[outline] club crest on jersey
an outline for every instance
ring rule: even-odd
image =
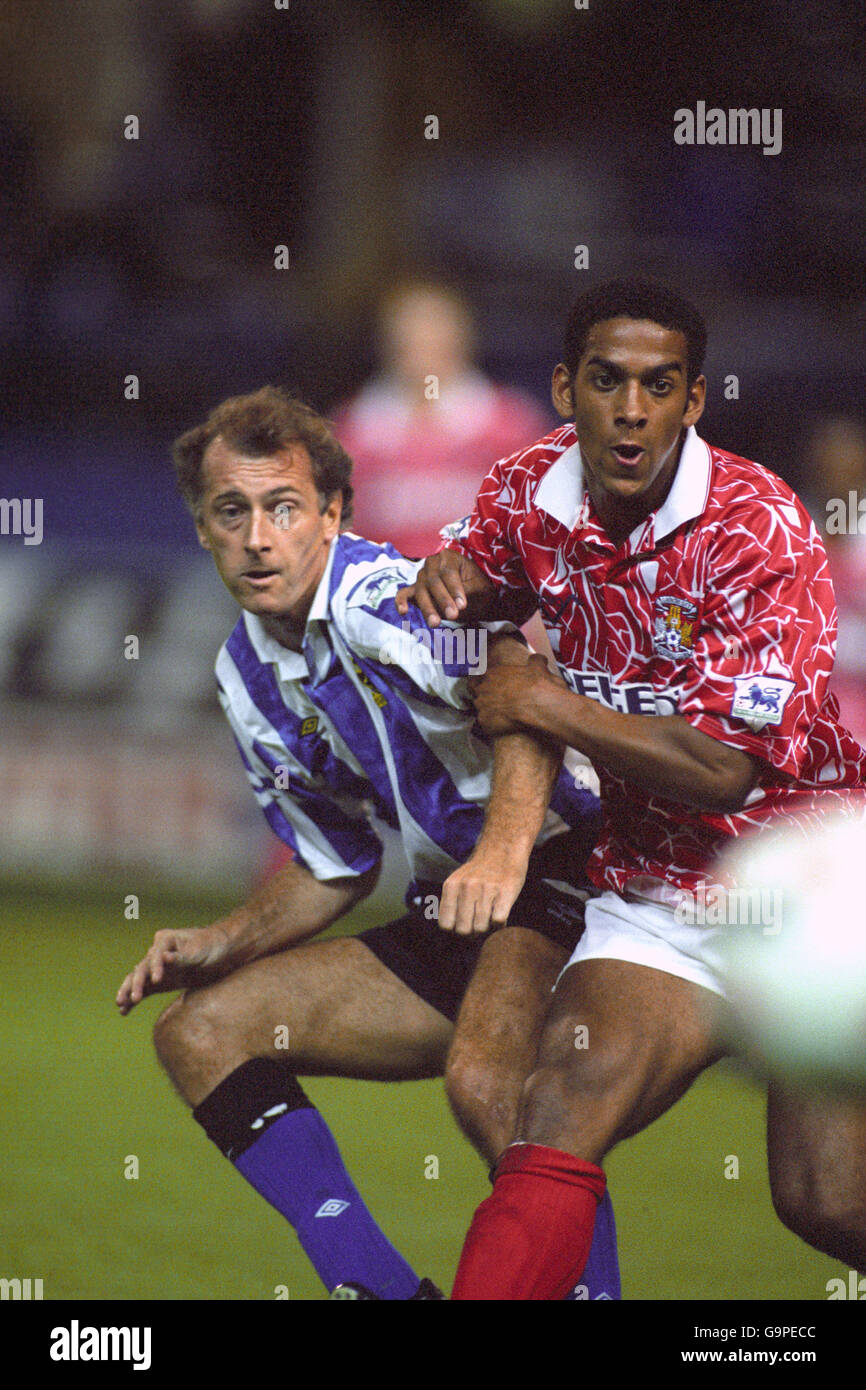
[[[656,653],[670,660],[692,656],[694,651],[694,629],[697,607],[690,600],[666,594],[656,599],[656,612],[654,620],[654,646]]]
[[[379,571],[362,583],[362,594],[364,601],[373,604],[377,603],[388,591],[394,591],[408,582],[404,573],[395,567]]]
[[[453,522],[447,524],[440,528],[439,534],[441,539],[447,545],[448,541],[460,540],[468,536],[470,525],[471,517],[467,515]]]
[[[767,725],[778,725],[782,722],[784,707],[795,687],[795,682],[782,678],[763,675],[752,675],[735,678],[735,692],[731,707],[731,715],[743,720],[757,733]]]

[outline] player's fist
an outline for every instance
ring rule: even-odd
[[[451,874],[442,887],[438,918],[439,927],[463,935],[482,933],[505,924],[524,883],[527,861],[518,854],[499,845],[493,852],[479,847],[467,862]]]
[[[228,936],[219,926],[195,929],[158,931],[147,954],[125,978],[116,994],[116,1003],[122,1015],[128,1014],[135,1005],[150,994],[185,988],[203,983],[218,976],[220,964],[225,960],[228,948]]]
[[[545,658],[533,653],[523,665],[500,665],[488,670],[485,675],[472,681],[471,690],[479,723],[486,734],[496,737],[536,726],[534,717],[541,687],[550,684],[561,686],[563,682],[559,676],[552,673]]]

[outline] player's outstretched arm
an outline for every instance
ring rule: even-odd
[[[730,814],[740,810],[758,780],[762,765],[759,759],[696,730],[684,716],[654,716],[617,712],[572,691],[535,657],[520,669],[506,668],[488,672],[478,683],[474,693],[479,721],[487,733],[496,736],[523,728],[560,740],[582,752],[593,763],[638,784],[648,793],[670,798],[709,813]]]
[[[456,551],[445,549],[427,558],[417,576],[414,584],[398,591],[395,602],[399,613],[406,615],[410,601],[416,604],[430,627],[438,627],[442,618],[457,622],[479,621],[492,616],[496,592],[495,587],[473,560]]]
[[[543,823],[564,750],[559,741],[522,730],[504,734],[495,741],[491,794],[481,835],[470,859],[450,876],[443,886],[439,912],[439,927],[463,934],[482,932],[506,922],[525,880],[529,857]],[[502,636],[491,645],[489,667],[522,666],[545,658],[534,656],[516,639]]]
[[[258,892],[226,918],[207,926],[192,929],[158,931],[147,954],[126,977],[117,992],[116,1003],[123,1016],[150,994],[199,986],[221,978],[255,959],[281,951],[321,932],[373,889],[379,868],[357,877],[319,882],[299,863],[291,863],[272,877]]]

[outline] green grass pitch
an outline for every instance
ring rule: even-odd
[[[140,922],[123,919],[123,892],[47,891],[12,885],[5,888],[0,920],[2,1139],[1,1276],[43,1278],[45,1299],[212,1300],[321,1299],[325,1296],[290,1228],[233,1171],[190,1118],[154,1061],[149,1032],[165,998],[148,999],[124,1021],[112,1002],[119,982],[161,926],[194,925],[216,916],[223,905],[143,895]],[[716,1067],[653,1129],[622,1145],[609,1159],[608,1172],[618,1223],[624,1297],[631,1300],[752,1299],[825,1300],[827,1280],[846,1271],[808,1249],[780,1225],[771,1208],[766,1173],[761,1092],[732,1068]],[[304,1084],[330,1124],[371,1211],[418,1271],[448,1289],[471,1212],[488,1190],[483,1165],[457,1131],[438,1082],[389,1085],[318,1079]],[[361,910],[351,919],[354,930],[372,924]],[[739,1177],[726,1177],[732,1155],[738,1160]]]

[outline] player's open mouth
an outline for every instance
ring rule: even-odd
[[[274,570],[257,569],[245,572],[243,578],[254,584],[263,584],[276,576],[279,572]]]
[[[611,452],[619,463],[629,468],[634,468],[644,456],[645,451],[639,444],[622,444],[611,446]]]

